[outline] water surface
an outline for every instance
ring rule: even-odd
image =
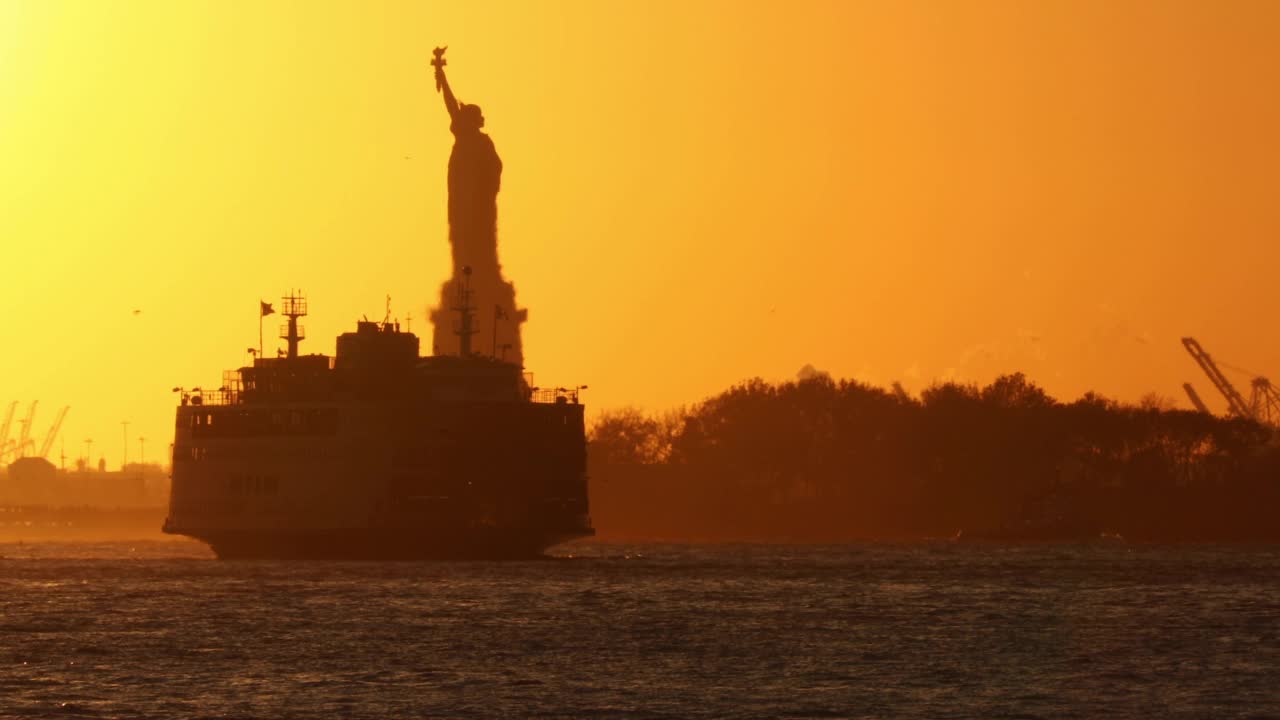
[[[1027,547],[950,544],[795,546],[570,545],[550,560],[518,563],[342,563],[218,562],[198,543],[156,542],[0,544],[0,715],[19,717],[626,717],[1045,717],[1280,717],[1280,547],[1161,547],[1114,544]]]

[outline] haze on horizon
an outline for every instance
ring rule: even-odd
[[[60,405],[74,406],[62,431],[73,459],[88,436],[113,466],[121,459],[121,420],[157,460],[172,436],[174,386],[213,385],[257,343],[257,303],[301,287],[311,301],[303,352],[333,353],[333,338],[363,315],[380,320],[389,294],[394,316],[426,336],[426,312],[449,273],[445,179],[451,139],[429,64],[433,45],[449,45],[449,77],[461,101],[479,103],[505,166],[498,215],[502,270],[521,288],[526,362],[541,384],[589,384],[588,406],[659,409],[697,400],[744,378],[790,379],[801,366],[916,391],[939,379],[983,382],[1016,370],[1066,400],[1090,390],[1129,401],[1153,390],[1185,404],[1179,385],[1191,379],[1214,408],[1222,407],[1177,341],[1192,334],[1216,357],[1263,374],[1280,375],[1280,341],[1270,328],[1279,256],[1280,5],[1262,2],[796,3],[786,8],[727,2],[600,3],[583,1],[528,4],[319,3],[15,2],[0,6],[0,306],[6,308],[0,403],[41,401],[34,433],[43,433]]]

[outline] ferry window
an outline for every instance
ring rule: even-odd
[[[206,425],[212,425],[214,416],[211,414],[207,414],[205,420]]]

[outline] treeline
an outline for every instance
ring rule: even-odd
[[[1254,422],[1168,408],[1152,401],[1130,407],[1090,393],[1071,403],[1058,402],[1019,373],[1001,377],[985,387],[950,383],[932,386],[916,398],[896,387],[889,390],[821,375],[776,385],[753,379],[685,410],[654,417],[631,410],[603,414],[590,433],[589,464],[592,513],[601,537],[667,539],[834,541],[880,538],[960,537],[964,538],[1072,540],[1117,535],[1136,540],[1280,540],[1280,456],[1274,430]]]

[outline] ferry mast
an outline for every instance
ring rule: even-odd
[[[459,355],[463,357],[471,356],[471,338],[478,332],[474,327],[474,308],[471,304],[471,296],[470,281],[472,270],[470,266],[463,267],[464,280],[458,290],[458,305],[451,309],[459,313],[460,319],[459,325],[455,332],[459,337],[460,342],[459,349]]]
[[[305,338],[305,328],[298,323],[298,318],[307,316],[307,300],[297,291],[291,291],[289,295],[282,299],[282,313],[288,320],[287,325],[282,327],[280,337],[288,342],[287,358],[298,358],[298,343]]]

